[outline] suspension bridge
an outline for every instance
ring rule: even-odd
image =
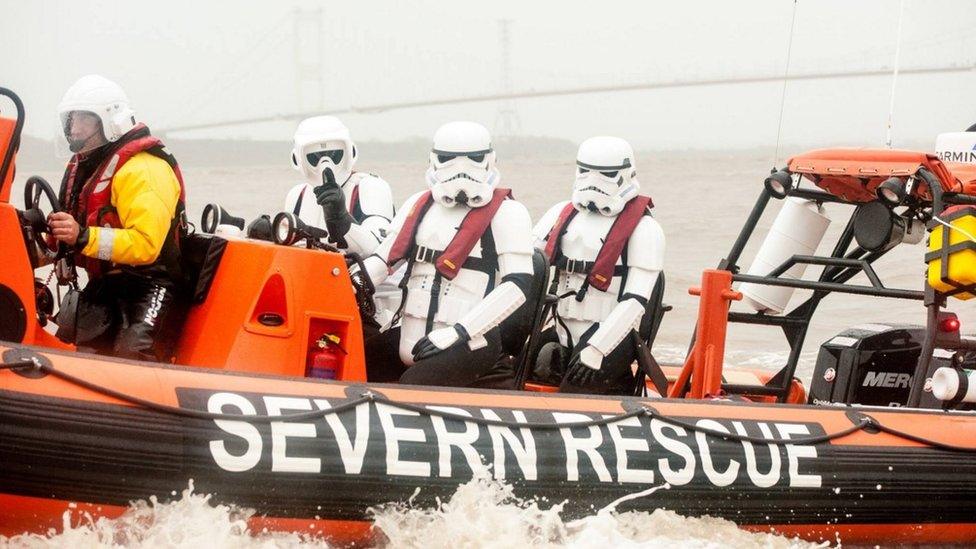
[[[495,102],[499,107],[497,123],[510,133],[518,128],[519,122],[514,102],[518,100],[596,94],[635,92],[680,88],[839,79],[883,77],[890,77],[894,69],[888,66],[837,70],[819,70],[791,73],[757,72],[753,74],[687,77],[639,82],[571,86],[537,87],[518,89],[513,85],[511,58],[511,21],[502,19],[499,23],[499,49],[501,56],[499,67],[498,90],[482,94],[452,95],[416,100],[405,100],[345,105],[331,108],[302,108],[287,112],[269,112],[227,117],[201,122],[173,123],[162,128],[162,132],[169,134],[274,122],[295,121],[318,115],[375,114],[398,110],[478,103]],[[292,37],[295,42],[295,74],[300,106],[306,102],[301,97],[320,95],[325,68],[321,53],[321,10],[306,12],[297,9],[293,15]],[[967,72],[976,70],[975,61],[900,67],[897,71],[901,76]],[[302,43],[312,43],[313,47],[298,47]]]

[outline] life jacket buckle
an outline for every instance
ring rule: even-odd
[[[440,253],[439,251],[428,248],[422,246],[418,246],[415,255],[415,261],[429,263],[433,263],[437,257]]]

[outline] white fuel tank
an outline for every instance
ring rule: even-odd
[[[767,275],[794,255],[813,255],[822,240],[831,221],[822,207],[812,201],[791,197],[786,200],[748,271],[750,275]],[[744,301],[756,310],[774,314],[781,314],[786,308],[795,289],[787,287],[745,283],[738,289],[743,293]],[[798,263],[786,271],[780,278],[801,279],[808,265]]]

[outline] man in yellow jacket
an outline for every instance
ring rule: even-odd
[[[54,238],[74,250],[74,262],[88,271],[89,283],[81,293],[76,318],[58,318],[60,323],[76,321],[72,343],[96,352],[135,359],[171,361],[186,307],[180,256],[180,241],[185,229],[185,193],[179,166],[160,141],[150,135],[148,128],[137,121],[120,86],[100,76],[91,75],[81,78],[66,93],[59,108],[65,138],[72,154],[61,185],[60,198],[63,211],[51,214],[48,221]]]

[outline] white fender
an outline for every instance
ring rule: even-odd
[[[815,202],[795,197],[786,199],[771,228],[748,271],[750,275],[767,275],[794,255],[811,255],[815,253],[826,232],[831,221],[822,206],[818,206]],[[745,283],[738,288],[743,294],[745,302],[758,311],[764,311],[774,314],[780,314],[786,309],[795,288]],[[806,264],[796,264],[780,277],[784,278],[801,279],[806,269]]]
[[[976,402],[976,370],[964,370],[960,371],[950,367],[940,367],[934,373],[931,379],[931,387],[933,395],[938,399],[948,401],[958,398],[961,392],[965,391],[960,402],[971,403]]]

